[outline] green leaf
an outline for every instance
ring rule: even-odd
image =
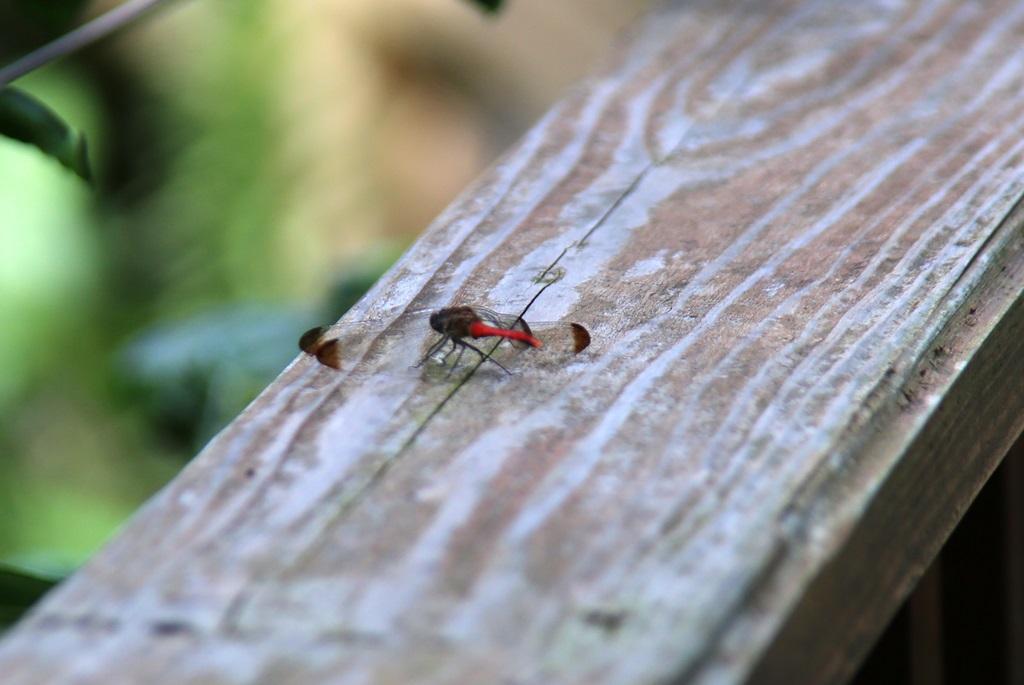
[[[92,176],[89,165],[85,137],[67,125],[61,118],[39,101],[18,89],[8,87],[0,90],[0,135],[33,145],[52,157],[86,181],[91,181]]]
[[[11,623],[15,620],[47,592],[56,585],[59,579],[40,576],[23,569],[0,562],[0,625]]]
[[[38,26],[56,30],[66,30],[82,13],[87,0],[49,0],[42,2],[35,0],[14,0],[14,10]],[[4,4],[0,2],[0,9]]]
[[[117,371],[129,390],[137,393],[137,401],[169,438],[188,441],[190,453],[202,445],[235,416],[294,358],[297,334],[319,319],[315,314],[271,305],[238,303],[214,308],[179,321],[155,325],[127,344],[119,355]]]
[[[500,10],[504,0],[469,0],[485,11],[495,13]]]

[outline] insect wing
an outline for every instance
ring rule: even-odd
[[[481,321],[487,325],[495,328],[509,330],[518,330],[532,336],[533,332],[530,325],[526,321],[515,314],[508,314],[495,311],[489,308],[471,305],[474,312]],[[530,345],[522,341],[509,340],[515,347],[524,348],[530,347]]]
[[[299,340],[299,348],[304,352],[314,357],[323,365],[336,369],[341,369],[341,353],[339,339],[331,336],[329,332],[331,327],[327,326],[317,326],[305,332]]]
[[[482,306],[470,305],[484,324],[509,330],[519,330],[536,337],[546,344],[553,343],[554,348],[563,351],[567,350],[577,355],[588,347],[591,341],[590,333],[586,327],[576,322],[556,321],[535,321],[531,324],[516,314],[506,314]],[[525,342],[509,341],[515,346],[521,348],[530,347]]]
[[[587,328],[580,323],[563,321],[553,322],[536,321],[532,323],[534,335],[544,343],[545,348],[557,353],[565,353],[578,354],[590,345],[591,337]]]
[[[471,307],[481,321],[493,327],[530,332],[530,326],[521,318],[517,315],[498,312],[492,309],[484,307],[472,305]]]

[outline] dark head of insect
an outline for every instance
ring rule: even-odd
[[[446,336],[456,339],[473,336],[470,330],[472,324],[480,322],[480,318],[476,311],[471,306],[458,306],[440,309],[430,315],[430,324],[433,330]]]

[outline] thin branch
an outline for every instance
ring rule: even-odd
[[[133,22],[168,0],[128,0],[115,8],[0,69],[0,87],[4,86],[32,71],[53,61],[68,55],[100,39]]]

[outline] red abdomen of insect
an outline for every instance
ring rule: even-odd
[[[490,326],[479,320],[470,324],[468,329],[470,334],[473,338],[490,337],[496,336],[525,343],[537,349],[542,346],[541,341],[524,331],[497,328]]]

